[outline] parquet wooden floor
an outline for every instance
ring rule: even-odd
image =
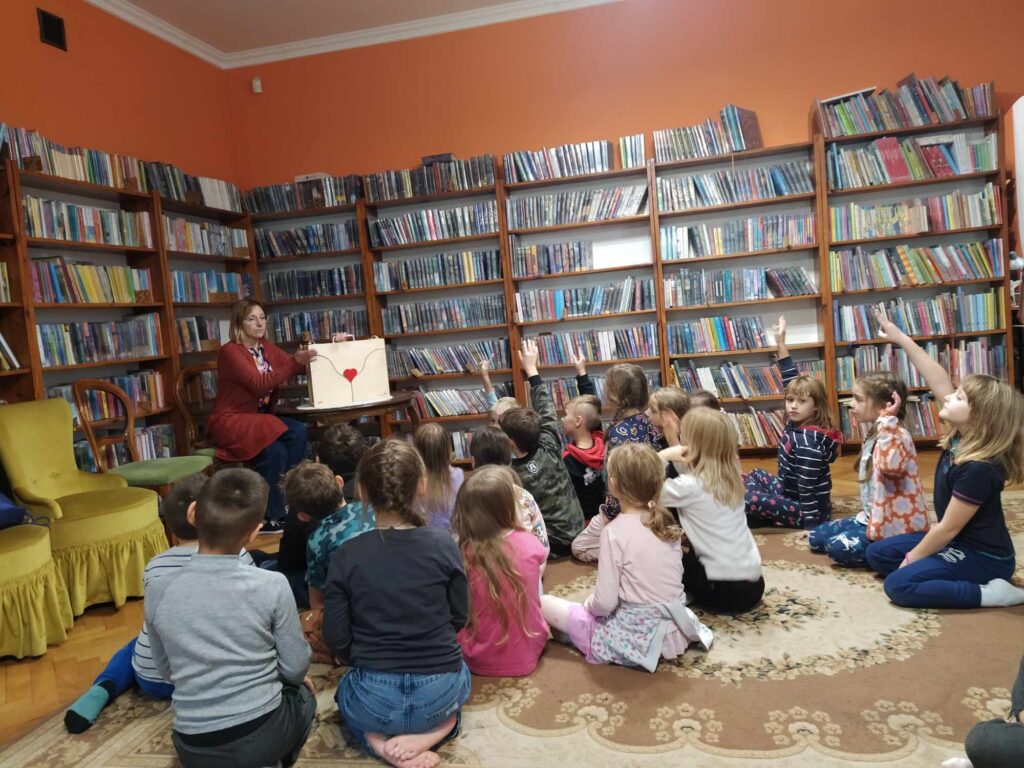
[[[8,744],[66,706],[85,690],[115,651],[134,637],[141,626],[143,615],[143,601],[133,599],[119,610],[108,607],[93,608],[77,619],[66,643],[53,647],[41,658],[0,662],[0,745]],[[855,454],[841,457],[833,466],[834,494],[854,497],[858,492],[856,473],[853,468]],[[929,451],[920,454],[921,474],[926,488],[930,493],[938,451]],[[773,456],[743,460],[745,470],[759,466],[773,472],[777,467]],[[269,545],[260,548],[276,550],[278,538],[264,537]]]

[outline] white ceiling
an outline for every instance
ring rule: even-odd
[[[87,0],[92,4],[224,69],[411,38],[612,2],[620,0]]]

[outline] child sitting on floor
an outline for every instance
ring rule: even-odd
[[[452,524],[463,556],[471,595],[468,621],[458,636],[466,663],[472,673],[491,677],[513,677],[529,675],[535,669],[548,638],[548,628],[540,609],[541,578],[548,552],[531,533],[520,526],[516,510],[515,473],[507,467],[491,465],[475,470],[459,492]]]
[[[577,376],[577,386],[580,394],[567,402],[562,420],[562,428],[567,441],[562,457],[587,522],[597,514],[606,494],[604,475],[605,442],[601,419],[601,401],[596,395],[596,389],[586,372],[586,362],[581,353],[577,353],[574,360]]]
[[[427,472],[427,483],[424,492],[419,495],[416,504],[419,513],[430,527],[446,531],[451,530],[451,518],[457,494],[464,479],[463,469],[451,465],[452,457],[451,439],[445,429],[438,423],[427,423],[418,427],[414,434],[413,443],[423,459]]]
[[[356,471],[359,461],[368,448],[366,440],[359,430],[347,424],[334,424],[325,429],[317,443],[317,461],[328,466],[335,475],[343,480],[343,492],[346,502],[352,502],[355,498],[357,486],[356,479]]]
[[[93,725],[102,710],[122,694],[136,685],[150,696],[159,700],[170,700],[174,687],[160,673],[153,664],[147,627],[144,621],[138,636],[114,654],[88,691],[71,705],[65,715],[65,725],[70,734],[82,733]],[[174,546],[150,560],[144,571],[144,587],[147,592],[155,580],[176,575],[198,550],[196,529],[188,520],[188,513],[208,479],[206,474],[197,474],[182,479],[175,484],[163,502],[163,511],[165,523],[172,536]],[[239,555],[240,560],[247,565],[253,565],[253,559],[243,547]]]
[[[468,610],[468,587],[459,550],[449,533],[425,527],[414,506],[415,498],[427,472],[414,447],[400,439],[386,439],[368,450],[358,468],[359,495],[375,509],[376,528],[345,542],[333,556],[324,593],[324,639],[338,660],[351,667],[338,686],[336,700],[342,718],[361,749],[400,768],[432,768],[440,761],[433,749],[458,735],[460,720],[459,710],[470,694],[470,676],[455,635],[465,624]]]
[[[216,765],[293,765],[312,727],[317,706],[309,679],[305,678],[311,652],[302,635],[295,603],[286,579],[280,574],[243,565],[237,552],[258,534],[266,511],[268,486],[265,480],[249,469],[225,469],[213,475],[203,488],[191,517],[198,532],[199,550],[174,578],[155,580],[147,593],[145,609],[154,665],[173,685],[174,730],[171,738],[184,768],[205,768]]]
[[[664,480],[663,462],[649,445],[628,444],[618,447],[607,457],[608,491],[620,501],[620,513],[601,530],[597,583],[593,594],[582,605],[549,595],[542,596],[543,615],[551,627],[567,636],[590,663],[639,666],[653,673],[660,658],[673,659],[684,653],[690,644],[697,641],[706,651],[712,644],[712,634],[686,606],[680,538],[681,533],[668,510],[658,505]]]

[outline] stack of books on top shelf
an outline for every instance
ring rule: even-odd
[[[165,242],[168,249],[174,251],[226,257],[248,258],[248,242],[246,230],[226,226],[211,221],[198,222],[190,221],[180,217],[165,216],[163,217]]]
[[[671,364],[679,386],[688,391],[703,389],[723,398],[740,398],[781,396],[784,391],[781,374],[776,364],[755,366],[727,362],[717,366],[701,366],[691,361],[676,360]],[[797,369],[801,375],[815,376],[825,381],[825,362],[820,360],[796,361]]]
[[[663,163],[715,156],[762,147],[762,139],[757,117],[753,111],[739,108],[733,105],[728,105],[721,110],[721,122],[709,118],[700,124],[682,128],[654,130],[655,157],[657,162]]]
[[[658,209],[665,212],[695,210],[707,207],[754,201],[762,201],[786,196],[814,193],[810,161],[802,160],[749,168],[729,169],[677,177],[658,177]]]
[[[772,268],[761,267],[713,270],[681,268],[673,274],[666,273],[663,284],[666,307],[683,308],[688,306],[763,300],[773,297],[790,297],[815,294],[815,290],[811,279],[802,267],[789,266]]]
[[[597,189],[579,190],[509,198],[506,203],[510,228],[538,228],[610,220],[641,215],[647,212],[647,188],[645,184]]]
[[[828,148],[827,167],[830,190],[839,190],[949,177],[997,170],[998,159],[995,133],[969,143],[964,133],[945,133],[931,136],[908,137],[901,140],[894,137],[880,138],[861,148],[833,145]]]
[[[176,322],[181,353],[191,353],[216,350],[228,340],[228,321],[198,316],[193,317],[177,317]]]
[[[285,313],[274,312],[270,318],[274,339],[279,343],[290,343],[300,341],[304,332],[309,332],[315,342],[328,342],[334,333],[348,333],[358,337],[369,336],[368,315],[366,309],[354,308]]]
[[[252,276],[248,274],[226,273],[209,270],[200,272],[182,271],[171,271],[172,301],[184,303],[204,303],[233,301],[251,296],[253,292]]]
[[[539,363],[546,365],[564,365],[571,364],[577,352],[582,353],[589,362],[612,362],[622,360],[658,356],[658,333],[656,323],[646,323],[635,327],[611,330],[596,330],[542,334],[531,338],[538,343]]]
[[[512,264],[513,276],[519,278],[587,271],[593,269],[592,241],[572,241],[568,242],[525,245],[516,244],[512,254]]]
[[[769,349],[769,344],[762,320],[759,316],[734,317],[722,316],[701,318],[691,321],[667,325],[669,355],[681,355],[710,352]]]
[[[106,209],[23,195],[25,228],[27,236],[89,243],[153,248],[149,212],[134,212]]]
[[[871,87],[850,94],[818,100],[819,121],[826,138],[832,138],[924,126],[995,115],[994,84],[990,82],[964,89],[955,81],[946,76],[937,82],[933,77],[918,79],[913,73],[898,82],[897,93],[890,93],[887,89],[877,92]]]
[[[506,323],[505,297],[501,294],[495,294],[393,305],[381,309],[384,332],[389,335],[461,328],[466,329],[483,326],[500,325]]]
[[[510,369],[509,339],[504,337],[442,345],[419,346],[396,349],[390,347],[386,349],[388,370],[390,378],[405,378],[417,375],[430,375],[453,374],[467,372],[477,372],[482,361],[488,360],[491,370]]]
[[[661,252],[663,260],[674,260],[699,257],[718,256],[766,250],[779,250],[804,246],[813,246],[815,242],[815,217],[813,213],[800,214],[782,214],[761,216],[732,220],[721,225],[698,224],[690,226],[676,225],[661,225]]]
[[[141,372],[117,376],[104,377],[101,379],[122,389],[136,406],[136,417],[144,416],[146,412],[161,410],[169,405],[168,395],[165,390],[163,377],[159,373],[152,371]],[[125,413],[120,401],[106,392],[94,389],[85,391],[90,419],[94,421],[110,419],[125,418]],[[71,408],[75,425],[79,425],[79,417],[76,404],[73,397],[72,384],[47,387],[47,398],[64,398]]]
[[[540,180],[555,179],[607,172],[613,169],[614,150],[610,141],[599,140],[565,145],[533,151],[521,151],[505,154],[503,160],[505,182],[510,184]]]
[[[357,223],[352,219],[341,222],[323,222],[287,229],[270,229],[258,228],[254,230],[256,250],[259,259],[265,260],[303,254],[353,250],[359,247]]]
[[[620,137],[619,142],[621,163],[624,169],[638,168],[644,166],[646,161],[644,133]]]
[[[432,287],[439,287],[501,279],[501,252],[496,249],[487,250],[440,253],[422,257],[395,261],[374,262],[375,287],[378,292],[385,292]]]
[[[253,188],[242,193],[242,202],[245,210],[251,214],[300,212],[322,206],[331,207],[354,203],[363,197],[361,177],[356,175],[340,176],[325,175],[321,178],[301,182],[271,185]]]
[[[130,303],[153,300],[150,272],[149,268],[135,269],[127,266],[105,265],[98,266],[90,263],[67,263],[63,257],[31,259],[30,272],[34,301],[38,303]]]
[[[36,330],[42,364],[44,368],[69,365],[164,355],[164,350],[159,330],[159,315],[151,313],[117,321],[62,323],[38,323]]]
[[[954,292],[946,292],[918,300],[908,300],[901,297],[883,303],[844,306],[833,305],[834,323],[837,341],[852,342],[873,339],[879,335],[873,311],[878,306],[899,328],[909,335],[916,336],[940,335],[997,330],[1003,325],[1003,291],[994,288],[982,293],[967,294],[962,286]]]
[[[367,202],[378,202],[472,190],[494,186],[494,157],[488,153],[463,160],[455,159],[449,155],[424,159],[424,164],[414,169],[393,170],[370,174],[363,178]]]
[[[517,292],[515,296],[517,322],[527,322],[630,312],[655,309],[654,282],[652,278],[640,279],[629,277],[617,282],[587,287]]]
[[[1003,273],[1003,240],[994,238],[981,242],[976,242],[916,247],[900,244],[895,247],[869,252],[859,246],[855,249],[830,251],[830,269],[833,292],[885,289],[908,286],[925,286],[953,282],[999,278]]]
[[[381,217],[368,221],[372,246],[378,248],[474,236],[486,236],[496,233],[498,228],[497,206],[495,200],[487,200],[472,204],[445,209],[429,208],[403,214],[393,217]]]
[[[362,265],[356,264],[341,267],[327,268],[315,270],[279,270],[266,273],[269,299],[280,300],[337,296],[362,293],[364,289],[362,277]]]

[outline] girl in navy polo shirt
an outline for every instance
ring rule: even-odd
[[[1010,386],[990,376],[975,374],[965,377],[957,389],[942,366],[883,315],[876,313],[881,335],[903,348],[942,405],[939,416],[951,428],[940,444],[944,449],[935,474],[934,499],[938,523],[928,531],[894,536],[870,544],[865,555],[871,568],[885,577],[884,588],[891,601],[900,606],[926,608],[975,608],[1024,604],[1024,590],[1009,583],[1015,567],[1015,554],[1001,505],[1001,493],[1006,483],[1024,482],[1024,397]]]

